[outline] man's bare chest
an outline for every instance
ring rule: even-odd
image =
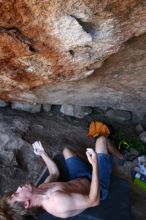
[[[62,191],[63,193],[64,189],[64,186],[62,184],[54,183],[48,183],[50,184],[45,184],[43,187],[43,191],[44,199],[49,199],[54,193]]]
[[[89,192],[90,187],[90,183],[89,181],[85,179],[86,180],[82,179],[76,179],[78,180],[74,180],[67,182],[56,182],[47,184],[43,187],[44,189],[44,194],[46,199],[49,199],[53,194],[57,192],[70,193],[75,193],[88,194]]]

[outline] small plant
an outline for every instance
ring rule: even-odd
[[[116,135],[116,147],[117,145],[120,151],[124,151],[125,150],[130,151],[130,149],[134,149],[138,150],[140,154],[146,154],[146,147],[143,142],[139,140],[139,139],[136,135],[132,134],[128,133],[130,134],[126,134],[120,131],[120,133],[119,131]]]

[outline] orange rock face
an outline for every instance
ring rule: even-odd
[[[104,61],[113,54],[118,52],[127,40],[135,36],[143,35],[146,31],[146,1],[142,0],[126,0],[108,1],[104,0],[100,1],[94,0],[70,0],[66,1],[50,0],[38,1],[40,0],[10,0],[1,0],[0,3],[0,90],[0,98],[6,100],[18,100],[32,102],[50,102],[48,88],[54,88],[58,83],[85,79],[100,69]],[[54,102],[59,104],[65,102],[70,102],[69,97],[65,98],[66,93],[61,98],[54,98]],[[84,92],[85,97],[87,92],[80,89],[79,99],[82,99],[81,93]],[[84,104],[88,106],[88,98]],[[76,103],[75,99],[71,98],[72,102]],[[62,94],[66,91],[62,87]],[[76,91],[72,88],[72,95]],[[96,81],[100,80],[97,74]],[[116,84],[111,85],[112,90]],[[104,87],[104,82],[99,89]],[[44,88],[47,88],[45,96]],[[96,97],[105,100],[101,96]],[[97,106],[96,102],[91,105]],[[43,94],[40,93],[43,88]]]

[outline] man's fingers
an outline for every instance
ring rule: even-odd
[[[96,155],[96,152],[91,148],[87,148],[87,152],[92,156]]]
[[[89,156],[90,156],[89,152],[86,152],[86,155]]]
[[[38,150],[37,149],[35,145],[33,145],[33,146],[34,151]]]
[[[87,149],[87,152],[89,156],[92,156],[94,153],[95,152],[90,149]]]
[[[38,154],[38,142],[37,141],[32,144],[33,148],[35,154]]]
[[[87,153],[88,160],[92,161],[93,160],[96,158],[96,152],[91,148],[87,148],[86,151],[86,155]]]
[[[32,144],[33,148],[36,148],[37,146],[37,142],[35,142]]]
[[[87,148],[86,150],[90,153],[95,152],[92,148]]]
[[[33,147],[37,148],[40,147],[38,148],[42,147],[41,143],[37,141],[35,141],[32,145]]]
[[[35,144],[32,144],[34,151],[35,149]]]
[[[90,159],[93,157],[91,155],[87,150],[86,154],[89,160]]]
[[[88,152],[87,151],[86,154],[88,159],[88,161],[90,156]]]
[[[89,162],[92,164],[92,159],[90,154],[88,153],[90,152],[86,152],[87,157]]]
[[[34,152],[36,155],[41,155],[42,153],[43,151],[44,153],[44,149],[40,141],[36,141],[32,144]]]

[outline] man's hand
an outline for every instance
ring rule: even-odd
[[[41,156],[41,157],[45,163],[47,167],[49,172],[49,175],[46,182],[45,180],[45,184],[46,183],[58,181],[57,180],[60,174],[57,166],[53,160],[48,156],[43,147],[40,141],[37,141],[32,144],[33,148],[35,154]],[[41,184],[41,187],[43,187],[43,184]]]
[[[45,152],[43,147],[40,141],[37,141],[32,144],[34,152],[36,155],[43,156],[41,155],[45,153]]]
[[[86,151],[86,153],[88,160],[92,166],[97,165],[97,155],[95,151],[91,148],[87,148]]]

